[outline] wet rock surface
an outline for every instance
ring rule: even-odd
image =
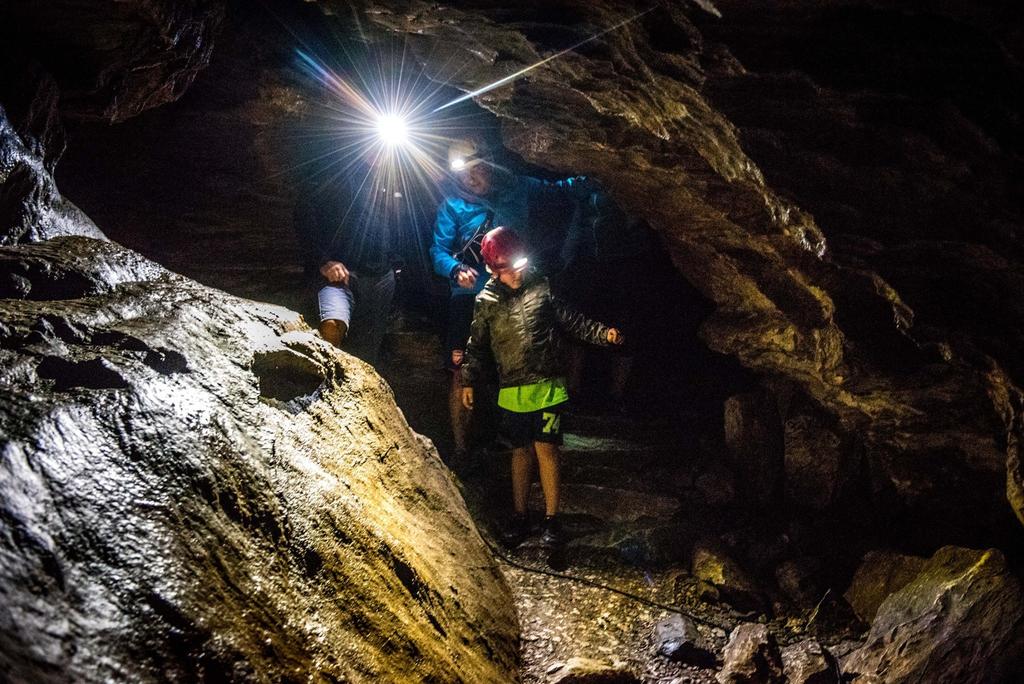
[[[25,241],[36,241],[62,235],[89,235],[96,238],[104,238],[103,234],[83,212],[61,195],[51,174],[44,161],[45,150],[36,135],[45,135],[45,122],[26,121],[20,132],[6,113],[4,103],[0,101],[0,246]],[[55,101],[51,101],[44,111],[53,114]]]
[[[317,678],[354,681],[516,681],[516,622],[508,590],[434,447],[409,429],[389,390],[371,368],[323,344],[292,312],[226,295],[173,274],[112,243],[81,236],[2,249],[5,273],[28,263],[32,287],[23,297],[1,299],[0,355],[2,359],[0,569],[2,660],[8,681],[254,681]],[[53,274],[82,287],[34,297]]]
[[[843,662],[844,672],[863,676],[870,681],[886,682],[921,681],[948,679],[965,682],[997,681],[1020,673],[1024,663],[1024,596],[1019,579],[1009,572],[1002,554],[995,550],[979,551],[945,546],[926,561],[915,578],[884,600],[879,607],[863,648],[850,654]]]
[[[781,654],[775,638],[764,625],[746,624],[738,627],[733,631],[725,648],[723,670],[715,677],[719,684],[777,684],[785,681]]]
[[[817,642],[812,639],[793,644],[782,649],[781,656],[787,684],[839,684],[841,673],[838,664],[833,656]]]

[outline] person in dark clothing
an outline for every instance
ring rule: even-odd
[[[469,411],[474,407],[474,384],[485,374],[496,371],[499,383],[498,403],[502,410],[505,433],[513,446],[512,463],[513,500],[515,515],[506,540],[513,546],[523,539],[527,529],[527,501],[534,461],[538,462],[545,501],[544,542],[553,546],[562,540],[557,516],[559,505],[559,447],[562,442],[561,423],[562,408],[569,397],[566,386],[564,336],[568,334],[583,342],[599,345],[617,345],[625,341],[619,331],[594,321],[571,309],[552,295],[548,279],[527,268],[526,246],[516,232],[508,228],[498,227],[488,232],[482,240],[482,257],[492,276],[477,296],[465,361],[462,367],[462,401]]]
[[[410,218],[403,194],[390,186],[386,176],[366,167],[350,171],[331,183],[323,184],[305,195],[296,208],[296,228],[305,250],[306,272],[319,280],[318,295],[321,334],[324,339],[372,364],[378,360],[396,285],[392,250],[400,231],[407,230]]]
[[[459,368],[463,360],[473,313],[474,296],[482,290],[486,281],[479,251],[482,236],[497,224],[519,229],[535,244],[552,241],[540,234],[548,217],[544,214],[560,201],[574,203],[586,199],[593,184],[582,176],[551,182],[513,174],[493,162],[485,145],[479,139],[456,140],[448,149],[448,163],[454,181],[438,209],[430,254],[435,273],[450,280],[451,294],[445,344],[445,366],[452,374],[449,396],[449,407],[457,461],[465,457],[468,446],[469,414],[461,402],[462,390]]]

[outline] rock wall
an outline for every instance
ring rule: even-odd
[[[62,1],[39,3],[29,0],[10,0],[2,9],[0,34],[10,46],[32,45],[31,53],[60,86],[62,111],[65,115],[116,122],[125,120],[145,110],[178,99],[196,76],[209,62],[215,38],[224,17],[226,6],[225,0],[102,0],[86,3]]]

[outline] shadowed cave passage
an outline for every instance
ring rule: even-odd
[[[0,187],[0,215],[11,218],[0,259],[3,432],[20,435],[3,444],[2,578],[34,621],[0,620],[5,635],[25,624],[44,640],[61,637],[41,610],[89,610],[74,592],[81,582],[127,577],[120,560],[144,574],[128,595],[150,597],[124,619],[147,628],[125,641],[152,679],[169,673],[246,680],[293,670],[340,680],[484,681],[497,672],[532,683],[591,676],[650,682],[736,682],[749,667],[764,681],[912,680],[1015,681],[1022,641],[1022,435],[1020,199],[1020,23],[1003,3],[956,4],[703,2],[634,7],[629,2],[492,4],[163,1],[94,9],[89,3],[15,4],[0,28],[20,81],[1,84]],[[326,348],[287,312],[200,287],[113,245],[48,233],[89,228],[60,197],[78,204],[109,237],[200,283],[317,317],[293,223],[319,150],[343,145],[345,120],[330,118],[321,86],[295,57],[297,44],[341,74],[368,55],[389,54],[446,101],[528,66],[616,23],[622,24],[507,85],[451,108],[443,134],[482,133],[516,171],[551,179],[584,172],[651,231],[654,243],[634,311],[643,326],[624,403],[605,401],[615,358],[594,352],[566,426],[562,465],[563,547],[542,544],[536,515],[526,541],[511,551],[498,546],[510,509],[509,457],[483,418],[472,459],[453,461],[440,342],[448,288],[425,263],[437,188],[404,194],[415,218],[399,237],[404,266],[378,372]],[[68,652],[52,647],[47,671],[111,680],[80,636],[94,623],[78,619]],[[98,505],[109,505],[124,534],[66,535]],[[563,206],[538,253],[558,254],[570,211]],[[555,282],[567,291],[590,278],[571,268]],[[634,597],[544,573],[558,568]],[[432,439],[453,475],[408,427]],[[544,504],[536,483],[529,495],[534,513]],[[24,665],[39,653],[0,653]],[[376,76],[396,62],[375,60]]]

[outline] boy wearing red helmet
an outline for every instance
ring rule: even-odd
[[[559,447],[562,443],[561,416],[568,394],[566,387],[564,333],[596,345],[622,344],[623,338],[618,330],[591,320],[571,309],[552,295],[548,280],[527,269],[527,249],[521,238],[511,228],[497,227],[484,236],[481,252],[491,278],[476,298],[471,334],[462,368],[462,400],[467,409],[472,409],[474,396],[473,385],[486,374],[496,370],[500,386],[498,403],[502,410],[504,428],[513,447],[512,466],[514,517],[506,538],[510,545],[518,544],[527,533],[527,502],[534,461],[538,463],[545,504],[544,544],[555,545],[563,539],[556,515],[559,507]]]

